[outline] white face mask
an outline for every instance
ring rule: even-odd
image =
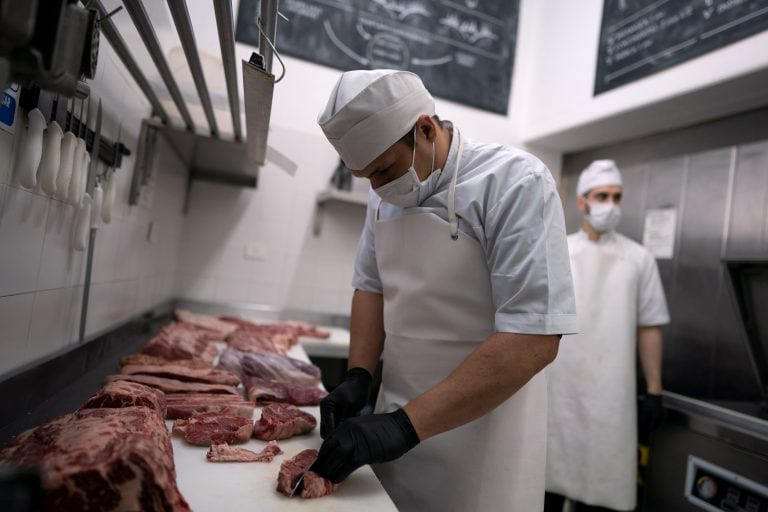
[[[406,173],[402,176],[379,187],[374,190],[382,200],[389,203],[402,208],[414,207],[421,203],[424,199],[433,193],[441,173],[440,169],[434,170],[435,150],[435,146],[433,142],[432,149],[432,167],[429,175],[424,181],[420,181],[414,167],[416,147],[416,131],[414,128],[414,145],[411,165]]]
[[[589,203],[590,209],[587,219],[590,225],[597,231],[602,233],[615,229],[618,225],[621,219],[621,211],[619,206],[613,203],[609,202],[607,203]]]

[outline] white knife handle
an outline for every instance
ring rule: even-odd
[[[19,184],[23,187],[29,189],[34,188],[37,182],[36,176],[42,153],[43,135],[46,125],[45,118],[40,110],[36,108],[28,112],[28,118],[29,124],[25,135],[21,152],[16,168]]]
[[[101,212],[102,221],[106,224],[110,224],[111,220],[112,211],[116,197],[117,179],[113,170],[109,174],[105,188]]]
[[[83,155],[86,147],[85,142],[82,138],[78,138],[77,141],[73,156],[72,171],[68,194],[68,202],[73,205],[79,205],[79,192],[81,184]]]
[[[86,249],[89,237],[92,201],[90,196],[86,193],[84,196],[76,217],[74,236],[74,249],[77,251],[83,251]]]
[[[54,120],[48,126],[45,133],[42,156],[37,173],[37,178],[44,192],[52,196],[55,193],[57,184],[57,176],[60,165],[61,151],[63,132],[58,123]]]
[[[94,187],[93,192],[93,202],[91,212],[91,228],[96,229],[99,227],[103,201],[103,190],[99,182],[97,182]]]
[[[59,171],[57,176],[56,193],[56,198],[64,201],[68,200],[69,186],[72,174],[74,157],[74,152],[76,147],[77,139],[73,132],[69,131],[63,135]]]

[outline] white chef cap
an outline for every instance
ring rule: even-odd
[[[355,170],[363,169],[410,130],[422,114],[433,116],[435,112],[434,100],[418,76],[410,72],[391,70],[357,70],[346,72],[342,75],[331,94],[325,109],[318,115],[318,123],[329,141],[334,147],[348,168]]]
[[[614,185],[622,186],[623,184],[621,173],[613,160],[596,160],[583,170],[579,178],[577,186],[577,195],[581,196],[585,194],[596,187]]]

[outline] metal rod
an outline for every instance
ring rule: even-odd
[[[235,139],[240,141],[243,138],[240,114],[239,93],[237,81],[236,63],[235,56],[235,46],[233,24],[233,14],[231,0],[214,0],[215,17],[217,22],[218,32],[228,96],[234,131]]]
[[[89,233],[89,240],[87,252],[84,287],[82,300],[80,326],[79,327],[79,335],[78,339],[80,344],[84,343],[86,327],[89,299],[92,277],[93,257],[95,248],[96,228],[90,228]]]
[[[204,111],[209,125],[212,136],[219,137],[219,133],[209,93],[199,57],[193,29],[185,0],[167,0],[168,5],[184,52]]]
[[[188,130],[194,131],[194,124],[177,84],[173,77],[147,13],[142,4],[141,0],[122,0],[125,6],[164,82],[186,125]]]
[[[154,114],[160,117],[163,123],[170,125],[170,119],[166,111],[161,104],[153,89],[128,49],[127,45],[108,16],[106,10],[99,0],[95,0],[95,5],[99,11],[101,18],[100,27],[110,44],[130,73],[152,106]]]
[[[273,51],[270,45],[267,41],[267,37],[274,44],[276,33],[278,5],[278,0],[261,0],[260,5],[260,16],[259,23],[262,29],[259,39],[259,50],[264,59],[265,70],[270,73],[272,72]]]

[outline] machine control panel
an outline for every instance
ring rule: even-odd
[[[768,486],[746,478],[733,472],[689,454],[687,469],[685,489],[685,496],[688,501],[703,510],[714,512],[726,511],[731,512],[768,512]]]

